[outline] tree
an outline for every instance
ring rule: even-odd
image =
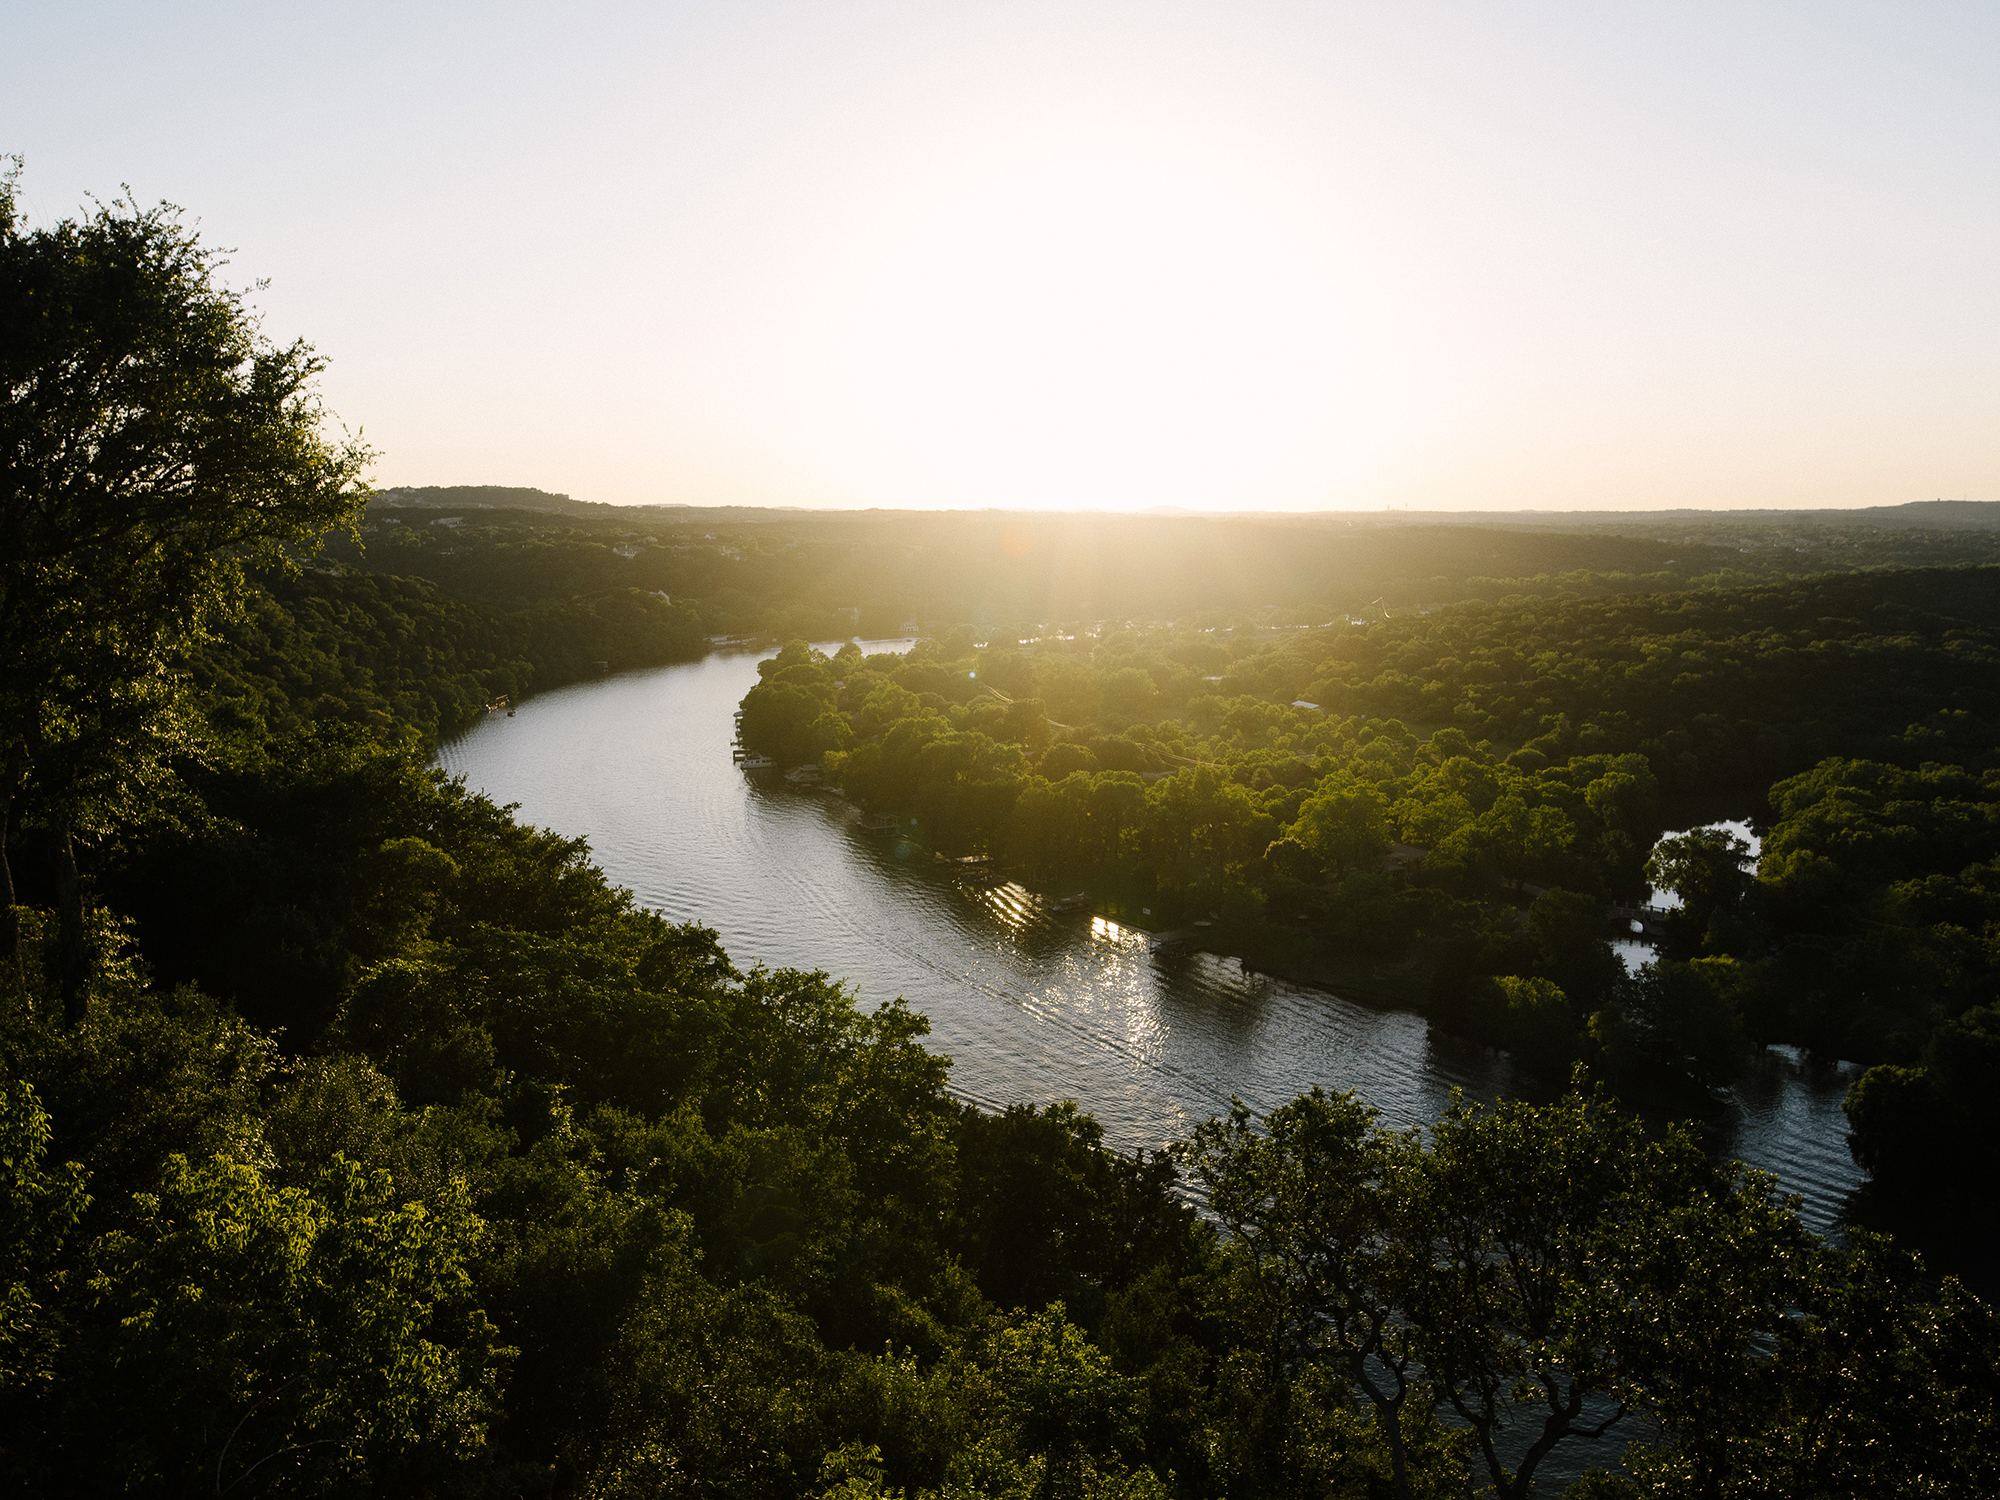
[[[1827,1250],[1809,1257],[1799,1306],[1780,1326],[1772,1368],[1779,1396],[1763,1422],[1733,1435],[1726,1458],[1732,1493],[1819,1495],[1879,1494],[1976,1496],[2000,1493],[2000,1324],[1987,1304],[1947,1276],[1928,1298],[1922,1261],[1881,1236],[1850,1228],[1845,1253]]]
[[[1746,870],[1752,858],[1748,844],[1724,829],[1702,829],[1661,839],[1646,861],[1646,877],[1656,887],[1672,890],[1681,898],[1687,923],[1697,933],[1705,933],[1714,915],[1738,905],[1752,884]]]
[[[1354,867],[1368,864],[1388,851],[1390,841],[1386,830],[1384,798],[1371,787],[1358,784],[1329,785],[1302,804],[1290,835],[1341,876]]]
[[[1496,1494],[1504,1499],[1531,1494],[1535,1470],[1564,1439],[1600,1437],[1628,1413],[1623,1374],[1590,1256],[1595,1241],[1619,1219],[1626,1194],[1643,1194],[1652,1162],[1638,1120],[1618,1113],[1601,1096],[1574,1091],[1546,1108],[1509,1100],[1487,1111],[1458,1099],[1433,1131],[1433,1146],[1423,1162],[1422,1232],[1429,1269],[1413,1312],[1425,1368],[1447,1402],[1472,1432]],[[1502,1434],[1518,1423],[1534,1434],[1511,1468],[1502,1460]]]
[[[1653,1071],[1664,1077],[1689,1080],[1704,1090],[1725,1086],[1741,1074],[1749,1048],[1739,1003],[1745,984],[1741,965],[1728,958],[1690,961],[1656,960],[1614,988],[1609,1004],[1592,1018],[1590,1031],[1614,1069]]]
[[[1394,1492],[1405,1500],[1413,1493],[1405,1423],[1428,1414],[1431,1402],[1419,1359],[1418,1334],[1405,1314],[1424,1266],[1411,1249],[1408,1180],[1421,1161],[1421,1147],[1413,1138],[1388,1135],[1353,1092],[1330,1096],[1318,1087],[1256,1122],[1239,1099],[1227,1120],[1210,1119],[1175,1151],[1205,1189],[1210,1207],[1228,1232],[1243,1291],[1271,1334],[1280,1368],[1291,1374],[1317,1368],[1360,1390],[1373,1408],[1378,1432],[1389,1448]]]
[[[1563,1441],[1601,1436],[1631,1412],[1644,1412],[1671,1440],[1642,1458],[1663,1493],[1721,1495],[1731,1468],[1752,1452],[1773,1471],[1818,1461],[1820,1430],[1845,1425],[1840,1465],[1852,1474],[1888,1458],[1867,1448],[1900,1396],[1923,1387],[1881,1360],[1867,1378],[1865,1421],[1817,1396],[1852,1380],[1852,1354],[1872,1325],[1836,1309],[1823,1317],[1827,1337],[1793,1316],[1828,1253],[1763,1175],[1710,1164],[1690,1130],[1675,1126],[1658,1142],[1600,1095],[1575,1090],[1548,1107],[1510,1101],[1488,1110],[1456,1102],[1425,1143],[1416,1133],[1387,1133],[1353,1095],[1308,1094],[1256,1121],[1238,1101],[1229,1119],[1207,1121],[1175,1154],[1192,1167],[1228,1237],[1224,1247],[1248,1322],[1266,1339],[1279,1380],[1314,1374],[1356,1391],[1375,1409],[1375,1433],[1389,1446],[1394,1493],[1407,1497],[1438,1477],[1412,1440],[1448,1405],[1502,1500],[1532,1493],[1537,1469]],[[1983,1472],[1996,1377],[1990,1314],[1946,1302],[1964,1334],[1920,1331],[1925,1348],[1957,1362],[1937,1384],[1938,1404],[1964,1403],[1936,1426],[1983,1446],[1957,1470]],[[1796,1493],[1871,1493],[1866,1485]]]
[[[1990,1186],[2000,1174],[2000,1155],[1989,1142],[1983,1125],[2000,1082],[2000,1012],[1991,1007],[1976,1007],[1941,1024],[1926,1043],[1918,1068],[1884,1063],[1871,1068],[1850,1087],[1843,1108],[1850,1130],[1849,1147],[1856,1161],[1874,1174],[1904,1183],[1949,1178]]]
[[[1557,859],[1574,841],[1574,827],[1567,815],[1558,808],[1528,805],[1519,794],[1504,794],[1468,828],[1475,848],[1488,855],[1519,892],[1528,878]]]
[[[176,659],[240,606],[248,567],[295,566],[296,552],[352,516],[367,494],[359,478],[373,454],[356,438],[331,439],[315,383],[326,362],[301,340],[279,347],[265,338],[242,293],[219,280],[226,261],[164,204],[143,211],[126,198],[45,229],[26,229],[15,206],[19,163],[0,181],[0,457],[0,640],[0,898],[13,899],[3,840],[16,797],[26,795],[51,838],[63,918],[63,998],[70,1020],[80,1020],[86,956],[72,834],[114,824],[173,744]]]
[[[1152,711],[1159,698],[1159,691],[1151,675],[1140,667],[1124,667],[1112,673],[1102,687],[1104,706],[1113,712],[1131,717],[1143,717]]]
[[[1087,1461],[1133,1443],[1137,1429],[1138,1382],[1115,1374],[1108,1359],[1067,1318],[1060,1302],[995,1332],[991,1341],[994,1362],[1024,1449],[1044,1460],[1036,1493],[1039,1499],[1080,1493]]]
[[[1629,1194],[1621,1213],[1595,1246],[1587,1275],[1610,1314],[1609,1342],[1672,1445],[1632,1455],[1642,1476],[1656,1479],[1656,1492],[1705,1496],[1775,1492],[1767,1488],[1725,1490],[1736,1464],[1740,1440],[1768,1420],[1776,1383],[1772,1348],[1790,1329],[1793,1312],[1809,1285],[1818,1244],[1797,1219],[1796,1200],[1780,1200],[1771,1178],[1733,1164],[1723,1169],[1707,1161],[1690,1131],[1677,1130],[1656,1147],[1645,1191]],[[1898,1493],[1864,1486],[1848,1493]]]
[[[271,1187],[256,1168],[217,1158],[198,1165],[175,1155],[152,1193],[137,1195],[131,1230],[107,1233],[90,1248],[74,1333],[63,1357],[72,1365],[52,1431],[91,1435],[60,1458],[82,1484],[97,1464],[126,1483],[173,1492],[250,1490],[278,1482],[291,1493],[340,1493],[344,1486],[416,1492],[482,1461],[507,1352],[475,1299],[468,1267],[487,1236],[463,1181],[454,1180],[433,1204],[401,1204],[386,1171],[368,1176],[337,1155],[312,1191]]]
[[[1575,1061],[1579,1050],[1579,1023],[1564,989],[1544,977],[1498,976],[1487,982],[1492,986],[1486,998],[1493,1013],[1490,1018],[1491,1032],[1516,1057],[1531,1068],[1557,1072]]]
[[[1605,941],[1607,921],[1602,903],[1580,892],[1551,888],[1538,894],[1525,915],[1525,934],[1533,947],[1536,973],[1553,981],[1586,1013],[1614,988],[1624,972],[1623,965]]]
[[[0,1268],[0,1357],[0,1402],[11,1401],[49,1380],[57,1341],[54,1316],[44,1300],[63,1283],[62,1252],[87,1203],[82,1167],[72,1162],[52,1170],[44,1161],[52,1133],[49,1117],[28,1082],[0,1084]]]

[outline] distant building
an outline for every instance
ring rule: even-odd
[[[832,614],[845,620],[851,626],[858,629],[860,612],[858,606],[834,607]]]
[[[1294,700],[1291,706],[1306,709],[1317,711],[1321,711],[1321,705],[1305,700]]]

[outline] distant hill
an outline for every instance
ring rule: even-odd
[[[462,485],[388,488],[376,492],[378,502],[387,505],[421,506],[451,508],[510,508],[560,513],[602,515],[625,508],[598,502],[579,501],[566,494],[542,491],[536,488],[492,485]]]
[[[489,485],[394,487],[377,490],[373,504],[390,508],[413,507],[464,510],[473,509],[516,510],[567,515],[628,524],[743,525],[787,519],[808,513],[826,517],[846,516],[854,512],[805,512],[800,507],[692,506],[680,503],[623,505],[578,500],[566,494],[525,487]]]
[[[1851,509],[1746,509],[1446,511],[1209,512],[1159,505],[1141,514],[1154,517],[1195,517],[1406,526],[1447,524],[1561,529],[1725,524],[1767,526],[1805,525],[2000,531],[2000,501],[1937,500]],[[624,506],[577,500],[568,495],[530,487],[464,485],[386,488],[377,492],[377,503],[387,506],[514,509],[637,522],[643,519],[709,524],[749,524],[786,518],[874,520],[937,513],[872,510],[816,510],[810,507],[692,506],[680,503]],[[1025,511],[995,514],[1037,514]]]
[[[1653,527],[1662,525],[1863,526],[1981,531],[2000,531],[2000,501],[1937,500],[1890,506],[1832,509],[1681,509],[1646,511],[1399,512],[1372,518],[1410,524],[1445,521],[1491,525],[1571,528],[1617,526]]]

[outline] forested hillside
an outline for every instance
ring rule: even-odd
[[[1350,615],[1370,619],[1467,600],[1571,599],[1765,581],[1837,570],[2000,562],[2000,532],[1907,525],[1733,523],[1710,516],[1667,527],[1552,528],[1382,514],[1244,518],[963,513],[686,511],[570,505],[540,510],[510,491],[467,490],[401,492],[370,505],[357,547],[336,538],[329,553],[348,565],[435,581],[452,593],[507,608],[587,590],[632,586],[694,601],[709,633],[794,637],[893,636],[966,624],[980,637],[1024,638],[1172,619],[1187,627],[1320,624]]]
[[[2000,1333],[1984,1306],[1869,1239],[1839,1253],[1808,1237],[1762,1181],[1713,1168],[1684,1133],[1652,1143],[1602,1099],[1456,1113],[1427,1144],[1377,1131],[1359,1100],[1313,1095],[1266,1121],[1217,1121],[1169,1160],[1107,1154],[1090,1119],[1065,1106],[988,1116],[951,1104],[919,1019],[897,1006],[862,1015],[825,976],[734,971],[708,934],[635,912],[571,844],[524,829],[393,752],[325,732],[202,789],[221,847],[185,863],[177,928],[223,938],[169,954],[207,990],[151,978],[109,917],[98,917],[85,1023],[62,1026],[46,921],[30,911],[5,1028],[6,1385],[0,1391],[8,1483],[24,1493],[182,1492],[252,1478],[273,1493],[1093,1496],[1524,1493],[1537,1463],[1626,1408],[1633,1480],[1592,1479],[1588,1495],[1902,1489],[1974,1496],[1991,1484]],[[253,852],[267,912],[313,907],[347,968],[330,1013],[300,1002],[290,975],[244,972],[230,950],[269,950],[280,931],[233,927],[246,886],[201,878]],[[1169,1190],[1177,1164],[1201,1185],[1218,1218],[1203,1223]]]
[[[1459,1114],[1422,1143],[1376,1131],[1361,1100],[1312,1096],[1269,1118],[1217,1122],[1169,1155],[1119,1157],[1069,1104],[986,1115],[954,1103],[918,1015],[858,1011],[829,975],[737,971],[709,933],[635,909],[571,839],[527,828],[423,766],[412,749],[538,646],[517,614],[376,574],[279,576],[194,664],[212,717],[145,801],[82,851],[91,893],[79,1022],[66,1022],[63,944],[34,829],[12,841],[22,900],[4,1025],[8,1306],[0,1412],[8,1482],[26,1494],[228,1486],[282,1493],[863,1496],[1514,1494],[1624,1403],[1625,1475],[1592,1477],[1585,1494],[1834,1493],[1913,1484],[1978,1495],[1992,1483],[2000,1337],[1985,1306],[1879,1240],[1820,1244],[1759,1180],[1714,1167],[1686,1133],[1650,1143],[1602,1096]],[[1615,1077],[1726,1078],[1735,1049],[1799,1019],[1726,971],[1792,962],[1782,889],[1732,878],[1726,851],[1686,850],[1684,956],[1651,987],[1625,988],[1601,964],[1601,899],[1631,885],[1665,807],[1806,765],[1772,800],[1772,851],[1811,873],[1865,775],[1879,805],[1940,807],[1929,845],[1889,836],[1823,930],[1877,944],[1911,871],[1977,840],[1983,770],[1922,771],[1923,752],[1987,744],[1984,591],[1949,574],[1870,586],[1843,579],[1759,593],[1456,611],[1324,632],[1136,632],[1002,649],[948,636],[899,659],[781,654],[745,720],[804,695],[804,730],[901,756],[926,830],[961,847],[984,825],[1066,879],[1119,876],[1231,920],[1375,956],[1442,950],[1434,1013],[1560,1071],[1580,1055]],[[1587,714],[1615,662],[1720,710],[1681,743],[1660,716]],[[1966,1077],[1944,1039],[1978,1035],[1978,967],[1896,1099]],[[1904,926],[1933,951],[1970,952],[1937,921],[1979,924],[1977,871]],[[1388,836],[1424,834],[1424,875],[1400,880],[1363,869]],[[1896,732],[1842,705],[1924,700],[1957,714]],[[1886,949],[1876,967],[1930,1011],[1941,978]],[[981,767],[1006,761],[1013,810],[980,824]],[[1848,773],[1805,763],[1827,749],[1888,757]],[[1393,718],[1410,693],[1456,722]],[[1506,1250],[1516,1268],[1498,1282],[1466,1277]],[[1775,672],[1757,647],[1805,656]],[[1299,681],[1330,701],[1293,708]]]
[[[920,1018],[897,1006],[861,1013],[827,975],[736,971],[711,934],[634,909],[571,840],[525,828],[363,728],[265,709],[175,765],[171,792],[97,851],[82,1021],[65,1024],[57,925],[29,885],[4,1026],[8,1307],[0,1414],[9,1484],[27,1494],[239,1487],[281,1493],[1088,1496],[1522,1493],[1547,1454],[1566,1454],[1623,1402],[1631,1478],[1595,1477],[1586,1493],[1824,1492],[1921,1482],[1969,1496],[1991,1484],[2000,1337],[1985,1306],[1871,1239],[1837,1251],[1812,1239],[1763,1182],[1714,1167],[1684,1133],[1651,1143],[1603,1098],[1461,1113],[1423,1144],[1373,1129],[1363,1101],[1314,1095],[1268,1120],[1219,1121],[1170,1156],[1116,1157],[1070,1105],[985,1114],[953,1104]],[[1184,1176],[1215,1210],[1198,1219],[1174,1187]],[[1508,1276],[1466,1278],[1507,1250]]]
[[[336,568],[298,574],[272,573],[261,580],[240,615],[190,654],[186,668],[213,722],[227,729],[289,733],[322,719],[362,725],[381,738],[411,732],[423,746],[471,721],[490,703],[616,670],[688,659],[706,649],[695,611],[632,588],[605,588],[589,594],[533,600],[511,609],[451,595],[430,582]]]

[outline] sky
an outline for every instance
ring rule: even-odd
[[[1990,0],[1385,3],[815,0],[810,3],[111,4],[17,5],[0,56],[0,151],[26,158],[20,201],[32,228],[119,193],[180,204],[231,260],[275,340],[304,337],[329,359],[327,403],[379,450],[378,484],[525,484],[609,503],[1226,510],[1829,507],[2000,496],[2000,7]]]

